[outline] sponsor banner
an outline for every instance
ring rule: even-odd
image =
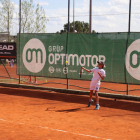
[[[4,42],[0,42],[0,59],[15,59],[16,57],[16,43],[14,42],[7,42],[9,43]]]
[[[106,77],[103,81],[112,82],[125,83],[125,82],[129,83],[133,83],[140,84],[140,73],[139,75],[140,67],[140,62],[139,58],[140,52],[139,46],[140,42],[140,33],[130,36],[129,35],[128,48],[126,47],[127,37],[127,33],[111,33],[109,34],[69,34],[68,38],[68,42],[66,42],[67,34],[21,34],[22,41],[20,43],[20,53],[18,47],[17,51],[18,53],[17,66],[17,73],[23,75],[29,75],[49,77],[56,77],[74,79],[80,79],[79,74],[81,66],[88,69],[92,69],[99,66],[98,65],[97,61],[104,61],[105,63],[104,68],[106,72]],[[84,71],[82,74],[82,79],[91,80],[93,75],[92,73],[88,73]]]
[[[125,59],[125,63],[127,71],[127,76],[126,74],[127,80],[128,83],[132,83],[133,85],[133,83],[140,84],[140,39],[138,39],[134,41],[129,45],[131,46],[128,46]]]
[[[20,54],[19,52],[19,48],[17,49],[18,53],[17,66],[17,74],[26,75],[45,76],[53,77],[57,77],[66,78],[65,70],[63,70],[65,66],[66,56],[66,47],[65,49],[66,43],[66,35],[54,34],[21,34],[21,38],[24,40],[20,42]],[[62,60],[63,62],[60,61]]]

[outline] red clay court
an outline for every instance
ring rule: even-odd
[[[72,140],[133,140],[139,140],[140,124],[140,102],[133,101],[121,100],[117,99],[116,101],[113,99],[100,97],[100,103],[101,107],[100,110],[94,110],[95,106],[94,102],[91,107],[87,107],[89,96],[87,95],[77,95],[61,93],[49,91],[35,90],[19,88],[0,87],[0,106],[1,110],[0,117],[0,139],[3,140],[65,140],[63,139]],[[126,85],[122,84],[114,84],[110,83],[102,82],[102,87],[105,87],[118,90],[126,90]],[[88,88],[90,81],[82,81],[70,80],[69,83],[73,85],[76,84]],[[11,77],[18,78],[16,74],[16,69],[15,64],[13,68],[6,66],[10,73]],[[66,88],[66,85],[54,84],[44,84],[41,86],[55,87],[62,88]],[[62,83],[67,81],[63,79],[48,79],[47,82],[51,81]],[[140,91],[134,91],[129,93],[132,95],[140,95]],[[139,85],[130,85],[129,89],[134,89],[140,87]],[[77,89],[76,87],[70,86],[69,85],[69,89]],[[1,66],[0,72],[4,74],[4,70]],[[111,92],[104,89],[99,90],[105,92]],[[42,83],[45,81],[38,81],[38,83]],[[122,92],[118,94],[127,94]]]
[[[126,95],[127,86],[126,84],[110,83],[106,82],[102,82],[101,85],[100,92],[110,93],[117,94],[124,94]],[[67,87],[67,86],[63,84],[66,84],[67,84],[67,80],[66,79],[52,78],[46,78],[46,80],[40,80],[36,81],[39,83],[35,84],[35,86],[43,86],[47,87],[62,88],[66,89]],[[88,91],[89,85],[90,85],[90,81],[78,80],[73,80],[69,79],[69,85],[76,85],[84,88],[79,88],[75,86],[69,86],[68,88],[71,89],[84,90]],[[129,91],[128,95],[140,96],[140,85],[129,85],[129,90],[134,90],[134,91]],[[19,77],[16,73],[16,66],[15,64],[12,68],[8,65],[6,65],[6,67],[12,79],[13,78],[19,78]],[[4,76],[9,77],[3,65],[0,65],[0,77],[1,81],[3,79],[11,79],[9,78],[1,77]],[[14,83],[18,84],[19,82],[17,79],[16,81],[12,81],[12,83]],[[53,82],[59,83],[63,83],[61,84],[56,84],[54,83]],[[23,80],[25,76],[21,76],[21,80],[23,77]],[[9,83],[11,81],[6,81],[6,80],[4,81]],[[26,83],[22,83],[21,81],[21,84],[28,84]],[[52,84],[49,84],[49,82],[52,82],[52,83]],[[119,91],[125,91],[123,92],[117,92]],[[112,90],[116,90],[117,91],[110,91]],[[137,89],[139,90],[135,90],[133,89]],[[87,89],[82,89],[85,88]],[[46,81],[47,79],[47,83]],[[110,88],[111,90],[109,90]],[[44,84],[45,83],[47,84]],[[104,89],[105,88],[107,89]]]

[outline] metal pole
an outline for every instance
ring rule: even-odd
[[[70,16],[70,0],[68,0],[68,32],[70,32],[69,20]]]
[[[9,25],[9,6],[8,9],[8,41],[6,42],[10,42],[10,38]],[[10,5],[10,1],[8,1],[8,5]]]
[[[129,0],[129,15],[128,28],[128,33],[127,44],[128,46],[128,39],[130,34],[130,30],[131,20],[131,0]],[[127,82],[127,96],[129,93],[129,84]]]
[[[93,32],[92,31],[92,0],[90,0],[89,11],[89,33]]]
[[[19,47],[19,85],[20,83],[20,40],[21,26],[21,0],[19,0],[19,46],[16,47]]]
[[[69,26],[70,22],[69,24],[70,12],[70,0],[68,0],[68,23],[67,36],[67,43],[66,50],[66,54],[67,56],[67,52],[68,40],[68,34],[70,31],[70,24]],[[67,88],[68,90],[69,82],[67,76],[67,75],[66,73],[67,84]],[[65,63],[65,65],[66,65],[66,64]]]
[[[130,33],[130,29],[131,17],[131,0],[129,0],[129,18],[128,29],[128,33]]]
[[[9,7],[8,9],[8,42],[10,42],[10,38],[9,27]]]
[[[73,0],[73,33],[75,30],[75,23],[74,19],[75,13],[75,0]]]

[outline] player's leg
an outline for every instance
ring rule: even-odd
[[[93,100],[92,98],[94,86],[91,80],[90,87],[90,92],[88,105],[89,108],[91,104],[92,104]]]
[[[94,90],[90,90],[90,95],[88,105],[89,108],[90,106],[94,100],[92,99],[93,91]]]
[[[95,92],[96,104],[99,104],[99,100],[98,93],[96,90]]]
[[[33,77],[29,76],[29,80],[30,78],[29,82],[32,83],[32,78]]]
[[[37,83],[37,80],[35,75],[34,78],[34,83]]]
[[[95,90],[95,92],[96,104],[95,110],[98,110],[100,108],[99,101],[98,91]]]
[[[94,85],[91,80],[90,87],[90,97],[89,98],[88,107],[90,107],[90,106],[94,100],[92,98],[93,93]]]
[[[90,94],[89,101],[91,101],[93,93],[93,90],[90,90]]]

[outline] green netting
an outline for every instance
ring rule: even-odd
[[[140,37],[140,33],[130,33],[128,36],[128,33],[112,33],[90,34],[82,34],[76,33],[78,34],[68,34],[68,41],[67,38],[67,34],[20,34],[20,44],[19,41],[19,36],[18,34],[17,55],[17,74],[24,75],[29,75],[49,77],[54,77],[74,79],[80,79],[79,75],[80,67],[82,66],[88,69],[91,69],[98,66],[97,61],[105,61],[105,66],[104,68],[106,72],[106,78],[103,80],[108,82],[127,83],[140,84],[140,76],[137,71],[137,79],[131,72],[135,73],[135,69],[139,69],[139,57],[138,55],[140,50],[136,46],[138,52],[134,52],[130,53],[130,57],[126,57],[127,48],[134,42],[139,45],[137,42]],[[89,80],[92,78],[92,73],[83,72],[82,79]],[[129,65],[126,70],[125,60]],[[132,66],[136,68],[128,69]],[[69,62],[66,65],[66,59]]]

